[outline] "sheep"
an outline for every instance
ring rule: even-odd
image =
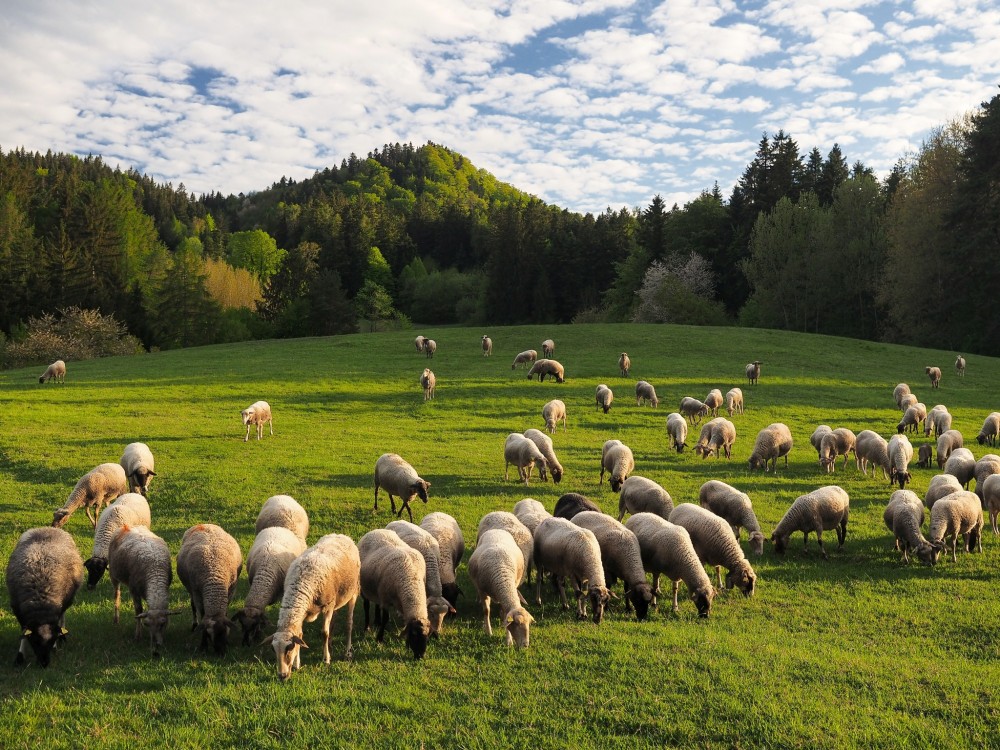
[[[270,435],[273,436],[273,419],[270,405],[265,401],[258,401],[241,411],[242,422],[247,428],[244,442],[248,441],[252,425],[256,426],[257,440],[261,440],[263,433],[263,427],[266,422],[269,425]]]
[[[622,352],[618,360],[618,366],[622,377],[628,377],[631,366],[630,358],[626,352]]]
[[[714,452],[717,459],[719,457],[720,449],[726,454],[727,459],[731,459],[732,447],[736,438],[736,429],[734,424],[730,421],[719,416],[718,418],[711,420],[712,428],[709,440],[702,453],[703,460]]]
[[[554,507],[553,516],[571,520],[577,513],[585,511],[601,511],[600,506],[591,500],[580,494],[571,492],[563,495],[558,499]]]
[[[701,417],[706,416],[709,411],[709,407],[702,402],[692,397],[683,397],[680,403],[678,411],[688,419],[692,424],[696,424],[700,422]]]
[[[762,556],[765,539],[748,495],[719,480],[709,480],[699,488],[699,505],[724,519],[731,527],[735,536],[739,540],[740,528],[746,529],[752,554]]]
[[[523,577],[515,581],[518,586],[526,579],[530,584],[531,571],[533,560],[533,532],[524,525],[515,514],[505,511],[493,511],[484,515],[477,526],[477,544],[485,533],[494,529],[500,529],[510,534],[524,558]]]
[[[65,383],[66,366],[64,360],[57,360],[50,364],[39,378],[39,383],[44,383],[50,381],[61,383]]]
[[[984,504],[988,511],[992,530],[994,534],[1000,534],[997,518],[1000,511],[1000,474],[993,474],[985,478],[981,488]],[[977,483],[977,491],[980,487]]]
[[[924,498],[924,502],[928,510],[931,510],[936,501],[954,492],[962,491],[962,486],[954,475],[948,474],[940,474],[931,478]]]
[[[591,531],[597,539],[601,554],[605,583],[611,589],[619,579],[623,580],[626,612],[630,605],[634,607],[637,621],[644,621],[648,615],[649,606],[653,598],[652,588],[646,579],[639,542],[634,533],[630,531],[619,521],[606,514],[592,511],[586,511],[576,515],[572,520],[574,524]]]
[[[679,612],[678,594],[681,581],[685,582],[700,618],[708,618],[716,592],[706,571],[695,550],[688,531],[651,513],[638,513],[630,517],[625,525],[628,530],[633,532],[638,540],[644,569],[652,574],[653,594],[653,604],[656,605],[659,592],[659,578],[662,573],[673,583],[673,612]]]
[[[715,418],[707,422],[703,425],[697,442],[694,448],[695,454],[700,456],[704,454],[707,456],[708,446],[712,436],[713,431],[721,418]]]
[[[564,366],[555,360],[545,359],[540,359],[535,361],[528,373],[527,377],[530,381],[536,373],[539,375],[539,382],[543,382],[547,375],[556,380],[557,384],[565,381]]]
[[[510,433],[505,440],[504,451],[505,468],[504,479],[509,481],[509,466],[513,464],[517,467],[520,480],[528,487],[532,469],[537,464],[539,468],[539,474],[543,475],[543,470],[547,463],[546,458],[532,440],[519,433]]]
[[[976,461],[973,454],[968,449],[962,448],[957,448],[951,454],[945,464],[944,473],[950,474],[954,475],[963,488],[967,489],[975,474]]]
[[[964,377],[966,368],[966,361],[964,357],[960,354],[956,356],[955,364],[956,374],[959,376]]]
[[[925,436],[929,436],[933,434],[939,435],[951,428],[952,416],[944,405],[939,404],[928,412],[924,424],[924,432]]]
[[[400,615],[407,645],[416,659],[421,659],[425,654],[430,633],[425,582],[426,568],[423,556],[416,550],[405,545],[399,546],[387,543],[379,535],[387,530],[375,530],[367,533],[359,541],[361,594],[363,599],[365,615],[365,631],[369,626],[369,607],[372,602],[376,607],[375,618],[378,625],[377,642],[382,643],[391,608]]]
[[[21,534],[7,564],[5,575],[11,610],[21,628],[21,637],[15,663],[16,667],[24,664],[30,646],[42,668],[49,666],[51,654],[57,643],[65,638],[65,613],[83,582],[83,562],[71,535],[62,529],[47,527],[28,529]]]
[[[936,502],[931,510],[930,528],[928,536],[930,543],[946,548],[945,537],[951,537],[952,561],[957,563],[957,543],[959,534],[964,536],[965,552],[974,551],[982,552],[981,536],[984,522],[982,508],[979,498],[974,493],[963,490],[947,495]]]
[[[128,481],[125,471],[119,463],[105,463],[99,465],[83,476],[76,484],[62,507],[54,511],[52,526],[61,528],[78,508],[84,507],[93,527],[97,526],[97,517],[103,505],[128,492]],[[94,515],[90,512],[93,507]]]
[[[435,340],[429,338],[425,338],[422,345],[423,346],[423,350],[427,358],[432,358],[436,351],[437,345]]]
[[[687,422],[683,416],[678,412],[674,412],[668,415],[667,422],[667,431],[669,439],[669,447],[673,448],[680,454],[686,446],[687,433],[688,431]]]
[[[422,353],[424,349],[424,345],[425,337],[422,335],[417,335],[414,340],[415,348],[418,353]]]
[[[635,390],[637,406],[641,406],[646,401],[654,408],[658,407],[658,399],[653,385],[644,380],[639,380],[636,384]]]
[[[937,462],[939,469],[943,468],[954,449],[963,447],[964,441],[962,434],[956,430],[947,430],[938,437],[936,444],[937,458]]]
[[[824,559],[828,559],[822,540],[822,534],[824,530],[836,529],[838,540],[838,549],[842,549],[846,537],[849,513],[849,494],[839,486],[832,485],[822,487],[807,494],[799,496],[788,509],[772,533],[771,538],[776,553],[784,554],[792,533],[801,530],[804,534],[804,550],[807,546],[809,532],[815,532]]]
[[[748,385],[757,385],[760,372],[760,367],[763,362],[756,360],[746,365],[745,370],[745,374],[748,381]]]
[[[602,482],[606,470],[609,474],[609,484],[613,492],[619,492],[622,484],[635,467],[633,455],[631,449],[618,440],[609,440],[604,443],[602,450],[601,471],[599,481],[599,486]]]
[[[754,595],[756,580],[756,574],[743,552],[729,522],[709,510],[691,503],[681,503],[672,511],[670,522],[686,529],[690,535],[694,549],[703,563],[716,568],[720,590],[724,584],[727,589],[738,588],[747,598]],[[722,567],[726,567],[728,572],[723,584]]]
[[[923,563],[935,565],[940,555],[940,547],[933,546],[923,535],[920,530],[924,520],[924,505],[916,494],[908,490],[901,490],[894,491],[883,513],[884,523],[893,534],[895,539],[894,549],[901,551],[903,562],[909,562],[909,551],[912,550]]]
[[[131,491],[147,496],[150,478],[155,476],[153,455],[147,445],[140,442],[127,444],[119,462],[125,472],[129,482]]]
[[[870,463],[872,470],[872,478],[875,478],[876,467],[882,468],[884,478],[888,479],[890,466],[887,441],[876,433],[870,430],[863,430],[856,435],[856,449],[855,458],[858,466],[867,477],[867,469]]]
[[[987,444],[991,446],[995,445],[998,437],[1000,437],[1000,412],[992,412],[987,416],[979,433],[976,439],[980,445]]]
[[[817,426],[810,437],[810,442],[821,458],[821,450],[822,440],[825,435],[832,433],[832,427],[822,424]]]
[[[736,386],[727,392],[725,397],[727,414],[731,417],[735,414],[744,414],[744,397],[741,389]]]
[[[440,545],[432,534],[419,526],[403,520],[389,522],[386,528],[396,533],[403,542],[420,552],[425,561],[425,586],[427,601],[428,618],[430,622],[430,634],[436,638],[443,627],[444,619],[448,614],[455,614],[457,610],[443,597],[440,570]]]
[[[118,625],[122,584],[126,585],[132,597],[136,621],[134,635],[135,640],[140,640],[144,624],[149,631],[152,656],[158,659],[164,644],[164,632],[170,616],[177,613],[169,611],[169,588],[172,581],[171,554],[166,542],[144,526],[131,527],[123,525],[111,542],[108,553],[110,578],[114,589],[114,623]],[[147,606],[144,612],[142,604],[144,598]]]
[[[618,521],[622,521],[626,513],[635,514],[642,512],[648,512],[653,513],[667,520],[673,508],[673,502],[669,493],[660,485],[654,481],[644,477],[634,475],[628,477],[622,485],[619,497],[619,512]]]
[[[435,394],[436,380],[436,376],[429,368],[425,368],[420,378],[420,383],[423,390],[424,397],[424,401],[432,400]]]
[[[511,366],[512,371],[516,369],[518,365],[526,367],[527,365],[535,362],[537,358],[537,350],[525,350],[516,355]]]
[[[281,526],[269,526],[258,532],[247,556],[246,565],[250,586],[242,608],[234,616],[234,620],[239,623],[243,632],[243,645],[248,645],[260,639],[263,629],[269,624],[265,614],[266,608],[282,599],[287,572],[293,560],[303,553],[307,547],[306,541],[291,530]]]
[[[941,368],[934,366],[925,366],[925,372],[928,376],[930,380],[932,388],[938,388],[942,377]]]
[[[267,638],[261,645],[271,645],[275,653],[279,680],[284,681],[301,666],[300,649],[307,646],[303,638],[303,623],[317,619],[322,614],[321,629],[324,663],[329,664],[331,660],[329,646],[330,626],[335,611],[347,605],[345,660],[353,658],[352,639],[354,611],[360,591],[361,560],[357,545],[347,536],[340,534],[329,534],[322,537],[291,562],[285,577],[285,584],[275,633]]]
[[[518,583],[525,575],[526,562],[510,534],[503,529],[491,529],[482,534],[469,560],[469,574],[476,588],[478,600],[482,603],[484,614],[484,628],[488,636],[493,636],[490,619],[491,601],[495,600],[500,609],[508,646],[515,645],[519,648],[527,648],[530,641],[530,625],[535,619],[521,605],[522,598],[517,589]]]
[[[540,502],[532,498],[525,498],[514,504],[513,513],[518,519],[533,535],[538,523],[551,515]]]
[[[888,442],[888,448],[890,464],[889,482],[890,486],[897,481],[900,489],[904,488],[905,484],[911,481],[911,474],[908,469],[908,465],[913,456],[913,448],[906,436],[901,434],[892,436]]]
[[[149,527],[151,523],[150,508],[145,498],[137,493],[127,493],[122,495],[101,512],[95,531],[92,556],[83,563],[88,573],[87,586],[88,590],[93,590],[103,575],[109,564],[109,551],[111,543],[121,529],[127,525],[131,527]]]
[[[788,465],[788,454],[792,447],[792,437],[789,429],[784,423],[773,423],[759,432],[756,438],[754,446],[748,462],[751,470],[762,468],[767,471],[767,465],[770,460],[772,470],[776,471],[777,458],[784,457],[786,469]]]
[[[484,334],[482,338],[481,347],[482,345],[483,356],[487,357],[491,356],[492,351],[493,343],[489,336]]]
[[[607,385],[602,383],[596,387],[595,396],[596,409],[601,410],[601,408],[605,414],[609,413],[614,397],[613,391]]]
[[[567,426],[567,418],[565,402],[555,399],[546,403],[543,407],[542,414],[546,429],[553,435],[557,426],[561,421],[565,432]]]
[[[546,470],[550,473],[555,484],[560,483],[564,470],[555,453],[553,443],[550,437],[544,433],[536,429],[528,429],[522,435],[534,443],[545,460],[539,467],[541,478],[546,481]]]
[[[594,533],[563,518],[554,517],[541,521],[534,534],[533,559],[538,571],[536,578],[536,604],[541,605],[542,572],[548,570],[554,577],[558,586],[563,609],[569,609],[565,592],[565,579],[569,578],[576,592],[578,620],[587,617],[585,596],[590,600],[593,622],[598,625],[602,621],[604,609],[610,597],[605,581],[600,547]],[[582,587],[586,581],[588,586],[585,594]]]
[[[238,543],[222,528],[213,524],[198,524],[187,529],[183,535],[176,562],[177,575],[190,594],[193,619],[192,630],[200,629],[202,633],[201,648],[206,649],[210,642],[217,654],[224,655],[226,651],[228,635],[233,623],[227,616],[227,608],[235,593],[238,579],[243,566],[242,554]]]
[[[724,399],[720,389],[716,388],[709,391],[704,400],[705,405],[708,407],[710,412],[713,417],[717,417],[719,408],[723,405]]]
[[[429,501],[427,491],[431,485],[430,481],[422,480],[412,466],[397,454],[388,452],[377,459],[374,471],[374,510],[377,511],[379,489],[384,488],[389,496],[392,511],[398,518],[406,509],[410,521],[412,521],[412,512],[408,503],[415,497],[419,497],[425,504]],[[394,496],[400,497],[401,503],[398,513],[396,510]]]
[[[980,499],[985,507],[984,497],[982,489],[984,483],[989,476],[996,474],[1000,474],[1000,456],[993,454],[986,454],[977,461],[974,467],[974,477],[976,481],[976,487],[975,492]]]
[[[927,415],[926,406],[919,402],[906,409],[901,420],[897,425],[897,433],[901,434],[905,431],[909,431],[915,433],[919,431],[921,423],[925,421]]]
[[[901,405],[903,396],[911,393],[910,387],[905,383],[898,383],[893,390],[893,397],[897,407],[902,409]]]
[[[443,596],[454,607],[457,603],[458,596],[462,593],[456,582],[456,571],[459,566],[464,555],[465,546],[463,534],[456,520],[451,516],[442,512],[433,512],[426,515],[420,522],[420,527],[429,532],[438,542],[440,551],[439,562]]]
[[[905,413],[909,407],[916,405],[919,401],[917,396],[912,393],[908,393],[903,395],[900,401],[899,407],[901,412]]]
[[[543,357],[550,358],[554,352],[555,346],[554,340],[547,339],[542,342],[541,346],[542,346]]]
[[[260,510],[255,523],[255,533],[258,534],[267,527],[283,527],[291,531],[303,541],[307,539],[310,526],[307,512],[295,499],[287,495],[275,495],[267,499]]]
[[[934,450],[932,444],[922,444],[918,449],[918,468],[931,468],[931,463],[933,459],[933,454]]]
[[[834,473],[836,460],[839,456],[844,455],[843,469],[847,466],[849,454],[854,453],[856,458],[856,436],[852,431],[846,428],[837,428],[821,438],[819,452],[819,464],[825,468],[828,473]]]

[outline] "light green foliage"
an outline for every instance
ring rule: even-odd
[[[277,271],[286,252],[278,248],[275,239],[263,230],[256,229],[248,231],[236,232],[229,235],[227,243],[227,259],[232,266],[250,270],[264,283]]]

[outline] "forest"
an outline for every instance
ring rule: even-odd
[[[298,181],[284,177],[259,193],[201,195],[105,164],[100,157],[0,149],[0,362],[8,366],[59,357],[58,321],[72,310],[96,316],[76,326],[108,322],[140,351],[262,338],[325,335],[414,325],[597,322],[658,322],[774,328],[950,349],[967,353],[1000,354],[1000,318],[993,311],[1000,275],[1000,94],[958,120],[942,125],[880,180],[862,161],[851,163],[838,144],[805,152],[786,132],[762,135],[756,153],[727,197],[715,184],[681,207],[654,195],[648,205],[581,215],[542,201],[506,184],[441,144],[389,144]]]

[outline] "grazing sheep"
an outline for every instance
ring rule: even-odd
[[[867,469],[870,463],[872,470],[872,478],[875,478],[876,467],[882,468],[884,478],[888,479],[890,467],[887,441],[876,433],[870,430],[863,430],[857,434],[855,458],[858,466],[867,477]]]
[[[555,346],[554,341],[550,339],[546,339],[541,344],[543,353],[543,357],[550,358],[554,352]]]
[[[530,381],[536,373],[539,377],[539,382],[543,382],[546,376],[550,376],[558,383],[563,383],[565,379],[563,365],[554,360],[546,359],[535,360],[527,376]]]
[[[560,400],[556,399],[548,402],[543,406],[542,413],[546,429],[553,434],[557,426],[561,421],[565,432],[567,425],[567,416],[565,403]]]
[[[705,564],[716,568],[720,589],[724,584],[727,589],[736,587],[748,598],[755,592],[756,574],[743,552],[729,522],[709,510],[691,503],[681,503],[672,511],[670,523],[684,527],[688,532],[700,560]],[[722,570],[724,566],[728,572],[723,584]]]
[[[909,407],[914,406],[919,402],[917,396],[912,393],[903,394],[899,405],[901,412],[905,413]]]
[[[658,407],[658,399],[653,385],[643,379],[636,382],[635,394],[636,393],[637,406],[641,406],[646,401],[654,408]]]
[[[704,459],[714,452],[717,459],[721,449],[726,456],[727,460],[731,458],[732,447],[736,438],[736,429],[734,424],[730,421],[721,417],[709,421],[712,426],[710,437],[701,455]]]
[[[897,481],[900,489],[904,488],[905,484],[910,482],[912,477],[907,467],[913,456],[913,448],[905,435],[898,434],[892,436],[888,442],[888,448],[890,465],[889,482],[890,486]]]
[[[626,612],[630,605],[635,609],[637,622],[645,620],[648,614],[648,609],[653,597],[652,588],[646,579],[639,542],[634,533],[630,531],[619,521],[606,514],[592,511],[586,511],[576,515],[572,520],[574,524],[593,532],[600,548],[605,581],[610,590],[619,579],[623,580]]]
[[[532,498],[525,498],[514,504],[513,513],[518,519],[533,534],[539,523],[546,518],[551,517],[551,515],[540,502]]]
[[[840,486],[825,486],[797,498],[783,516],[771,536],[775,553],[784,554],[792,533],[801,530],[804,534],[804,550],[807,546],[809,532],[815,532],[824,559],[828,558],[822,540],[822,534],[824,530],[836,529],[838,540],[838,549],[842,548],[846,537],[849,512],[849,495]]]
[[[285,682],[290,676],[291,672],[301,667],[301,648],[307,647],[303,637],[303,623],[314,621],[322,614],[321,633],[323,640],[323,660],[327,665],[331,661],[329,643],[332,618],[336,610],[347,606],[345,659],[352,659],[352,638],[354,611],[360,588],[361,561],[357,545],[347,535],[329,534],[322,537],[290,563],[286,576],[276,632],[262,643],[272,645],[275,652],[279,679]]]
[[[504,479],[509,481],[509,466],[513,464],[517,467],[520,480],[528,487],[532,469],[538,464],[540,476],[547,463],[545,457],[534,442],[522,434],[516,433],[510,433],[505,440],[504,449],[505,468]]]
[[[422,345],[425,354],[427,358],[432,358],[436,351],[437,345],[435,340],[429,338],[425,338]]]
[[[810,438],[810,443],[821,457],[821,450],[822,440],[824,436],[833,432],[832,428],[827,425],[823,424],[816,427]]]
[[[974,477],[976,481],[976,487],[975,492],[982,502],[985,508],[985,503],[982,488],[983,484],[989,476],[996,474],[1000,474],[1000,456],[993,454],[986,454],[977,461],[974,468]]]
[[[488,335],[483,335],[481,344],[482,346],[483,356],[487,357],[491,356],[493,344],[492,340],[490,339]]]
[[[150,508],[145,498],[137,493],[126,493],[119,497],[100,513],[95,531],[92,556],[83,563],[88,572],[87,589],[93,590],[103,575],[109,564],[109,550],[112,541],[123,527],[148,527],[151,523]]]
[[[716,592],[696,551],[687,530],[650,513],[639,513],[630,517],[625,525],[638,539],[644,570],[652,574],[653,604],[656,605],[659,592],[659,578],[662,573],[673,583],[673,612],[679,612],[678,594],[681,580],[686,584],[700,617],[708,618]]]
[[[906,431],[917,433],[919,431],[921,423],[925,421],[927,415],[926,406],[919,402],[906,409],[901,420],[897,425],[897,433],[902,433]]]
[[[422,353],[424,349],[424,345],[425,337],[422,335],[416,335],[414,342],[416,349],[416,351]]]
[[[842,455],[844,459],[843,469],[847,466],[849,454],[854,453],[856,458],[856,436],[852,431],[846,428],[838,428],[821,437],[819,452],[819,462],[829,474],[834,472],[837,458]]]
[[[428,368],[425,368],[420,378],[420,383],[422,387],[424,396],[424,401],[431,400],[434,398],[436,383],[436,377],[432,371]]]
[[[731,417],[735,414],[744,414],[744,397],[741,389],[736,386],[727,392],[725,397],[727,413]]]
[[[526,367],[527,365],[535,362],[537,358],[537,350],[525,350],[516,355],[511,366],[512,371],[516,369],[518,365]]]
[[[758,556],[762,555],[765,538],[762,532],[748,495],[719,480],[709,480],[702,485],[699,491],[699,505],[719,516],[729,523],[738,541],[741,527],[747,530],[751,552]]]
[[[546,469],[551,475],[554,483],[559,484],[563,475],[564,471],[555,453],[553,443],[550,437],[537,429],[528,429],[522,435],[532,441],[545,459],[544,463],[539,464],[540,477],[546,482]]]
[[[250,645],[260,639],[263,629],[269,624],[265,614],[266,608],[282,599],[287,572],[291,564],[307,547],[305,540],[293,531],[282,526],[269,526],[258,532],[247,556],[246,565],[250,586],[244,602],[244,607],[235,614],[234,618],[240,625],[243,632],[243,645]]]
[[[930,444],[922,444],[918,449],[918,468],[931,468],[931,463],[933,459],[933,446]]]
[[[397,517],[401,517],[403,510],[407,511],[409,518],[412,522],[412,513],[409,504],[414,497],[418,497],[426,504],[428,500],[427,490],[432,484],[420,478],[415,469],[397,454],[388,453],[380,456],[376,463],[374,473],[374,493],[375,499],[374,508],[377,512],[377,505],[379,489],[384,488],[389,496],[392,511]],[[398,512],[396,510],[394,496],[398,496],[401,500],[401,505]]]
[[[902,409],[902,398],[906,395],[911,393],[910,387],[905,383],[898,383],[893,390],[893,397],[898,408]]]
[[[16,667],[24,663],[30,646],[42,668],[49,665],[51,653],[58,641],[65,639],[65,613],[83,582],[83,562],[71,535],[62,529],[42,527],[28,530],[21,534],[9,558],[5,574],[11,609],[21,630],[21,637],[15,663]]]
[[[227,608],[235,593],[239,575],[243,566],[242,552],[236,540],[220,527],[213,524],[199,524],[189,528],[183,535],[176,563],[178,577],[190,594],[192,611],[194,620],[192,630],[198,629],[202,631],[201,649],[206,649],[210,642],[217,654],[225,655],[228,635],[233,624],[227,615]]]
[[[723,405],[724,399],[720,389],[716,388],[711,390],[706,396],[704,402],[713,417],[717,417],[719,408]]]
[[[930,380],[932,388],[938,388],[942,377],[941,368],[933,366],[929,366],[925,368],[925,372],[928,376]]]
[[[673,448],[680,454],[686,446],[687,431],[688,432],[687,422],[683,416],[678,412],[674,412],[668,415],[667,422],[667,431],[670,443],[669,447]]]
[[[536,585],[536,603],[541,606],[541,594],[543,571],[549,571],[556,580],[563,609],[569,609],[565,591],[565,579],[569,577],[576,593],[578,619],[586,619],[586,597],[590,599],[593,620],[597,625],[602,621],[604,609],[610,597],[604,577],[600,546],[593,532],[578,526],[563,518],[554,517],[541,521],[534,536],[533,559],[537,568]],[[583,589],[583,583],[587,584],[586,594]]]
[[[979,433],[976,439],[980,445],[987,444],[991,446],[995,445],[998,437],[1000,437],[1000,412],[992,412],[987,416]]]
[[[97,517],[103,505],[128,492],[128,481],[125,471],[119,463],[105,463],[99,465],[86,474],[77,482],[63,506],[54,512],[52,526],[61,528],[78,508],[84,507],[93,527],[97,526]],[[93,507],[94,515],[90,514]]]
[[[909,551],[912,550],[923,563],[933,565],[938,561],[941,549],[931,544],[920,531],[924,520],[924,505],[916,494],[908,490],[897,490],[892,495],[883,516],[886,527],[894,534],[896,549],[902,552],[903,562],[909,562]]]
[[[955,364],[956,374],[959,376],[964,377],[966,368],[966,360],[960,353],[955,360]]]
[[[954,492],[962,491],[962,486],[958,481],[956,477],[950,474],[940,474],[931,478],[924,498],[924,502],[928,510],[932,509],[935,502],[940,499]]]
[[[945,464],[944,473],[953,474],[964,489],[968,489],[969,485],[975,474],[976,459],[969,449],[961,448],[957,448],[951,454]]]
[[[933,434],[939,435],[951,428],[952,420],[952,416],[944,405],[939,404],[928,412],[924,424],[924,430],[925,436],[929,436]]]
[[[119,462],[126,474],[131,490],[145,496],[147,495],[150,479],[155,476],[153,455],[147,445],[140,442],[127,444]]]
[[[946,548],[945,538],[951,537],[952,562],[957,562],[957,543],[959,534],[964,536],[965,552],[974,551],[982,552],[981,536],[984,522],[982,508],[979,498],[974,493],[962,490],[943,497],[936,502],[931,510],[930,530],[928,536],[930,543]]]
[[[618,366],[622,377],[628,377],[631,366],[630,358],[626,352],[622,352],[618,360]]]
[[[64,383],[65,381],[66,366],[64,360],[57,360],[49,365],[39,378],[39,383],[44,383],[50,381]]]
[[[533,532],[524,525],[515,514],[504,511],[493,511],[484,515],[480,521],[477,530],[477,545],[484,534],[490,530],[499,529],[505,531],[511,535],[524,558],[524,577],[515,581],[518,586],[525,580],[530,581],[533,558]]]
[[[745,370],[745,374],[748,380],[748,385],[757,385],[760,373],[760,367],[762,362],[756,360],[746,365]]]
[[[435,637],[442,629],[446,615],[456,613],[455,608],[444,598],[440,573],[440,546],[433,534],[418,526],[402,519],[388,523],[386,528],[396,533],[402,541],[419,552],[424,558],[426,574],[425,582],[428,616],[430,623],[430,634]]]
[[[519,648],[526,648],[530,641],[530,625],[535,619],[521,605],[522,598],[517,589],[520,580],[524,578],[526,566],[524,558],[510,534],[502,529],[491,529],[481,535],[469,561],[469,574],[476,588],[478,600],[482,603],[484,614],[484,628],[487,634],[492,636],[490,617],[491,601],[495,600],[500,609],[508,646],[515,645]]]
[[[949,430],[944,432],[938,437],[936,445],[937,457],[937,462],[939,469],[943,467],[954,450],[963,447],[964,442],[962,434],[956,430]]]
[[[988,511],[992,530],[994,534],[1000,534],[997,518],[1000,511],[1000,474],[993,474],[985,478],[981,488],[985,506]],[[977,490],[981,489],[977,483]]]
[[[713,431],[721,418],[715,418],[707,422],[703,425],[697,442],[694,448],[695,455],[707,457],[708,445],[711,439]]]
[[[709,411],[709,407],[702,402],[692,397],[683,397],[679,406],[679,412],[683,415],[693,424],[700,422],[701,417],[706,416]]]
[[[571,492],[563,495],[558,499],[554,507],[553,516],[571,520],[577,513],[585,511],[597,511],[602,512],[600,506],[591,500],[580,494]]]
[[[648,512],[653,513],[667,520],[673,508],[673,502],[669,493],[660,485],[654,481],[644,477],[634,475],[628,477],[622,485],[619,497],[619,512],[618,521],[622,520],[626,513],[635,514],[642,512]]]
[[[776,471],[777,458],[784,457],[786,469],[788,465],[788,454],[792,447],[792,438],[789,428],[784,423],[773,423],[759,432],[756,438],[754,447],[749,458],[749,466],[751,470],[762,468],[767,471],[767,463],[771,461],[771,469]]]
[[[258,534],[267,527],[282,527],[291,531],[303,541],[307,539],[310,526],[308,515],[304,508],[292,497],[287,495],[276,495],[267,499],[263,505],[257,517],[255,525],[255,533]]]
[[[169,587],[172,581],[171,554],[166,542],[144,526],[131,527],[125,526],[120,529],[110,545],[108,554],[110,579],[114,589],[114,623],[118,625],[122,583],[127,587],[132,597],[136,622],[134,636],[135,640],[140,640],[144,624],[149,632],[153,658],[159,658],[164,642],[164,632],[170,616],[175,613],[169,611]],[[148,606],[144,613],[142,604],[143,598]]]
[[[458,598],[461,591],[456,582],[456,571],[459,566],[464,555],[465,548],[463,534],[456,520],[451,516],[442,512],[433,512],[428,514],[421,520],[420,527],[432,534],[438,542],[440,553],[439,561],[443,595],[454,608]]]
[[[595,397],[596,407],[598,409],[602,409],[605,414],[609,413],[614,397],[613,392],[607,385],[602,383],[596,387]]]
[[[618,492],[622,484],[635,467],[633,455],[631,449],[618,440],[614,439],[605,442],[602,448],[602,466],[599,481],[599,486],[602,482],[606,470],[609,474],[609,484],[613,492]]]
[[[258,401],[241,411],[242,422],[247,428],[247,430],[244,442],[249,440],[251,426],[256,426],[257,440],[262,439],[263,427],[265,423],[269,425],[270,433],[273,437],[273,422],[271,408],[266,401]]]

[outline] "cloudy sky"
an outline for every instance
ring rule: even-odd
[[[860,159],[880,173],[918,146],[930,131],[994,96],[1000,79],[1000,8],[995,0],[528,0],[226,1],[37,0],[5,4],[0,33],[0,148],[101,154],[109,163],[131,167],[190,191],[234,193],[262,190],[283,176],[301,179],[354,153],[362,156],[386,143],[433,141],[458,151],[497,177],[559,206],[583,212],[647,204],[656,193],[682,204],[717,181],[726,194],[752,157],[762,133],[785,129],[806,153],[816,145],[825,156],[836,141],[850,162]]]

